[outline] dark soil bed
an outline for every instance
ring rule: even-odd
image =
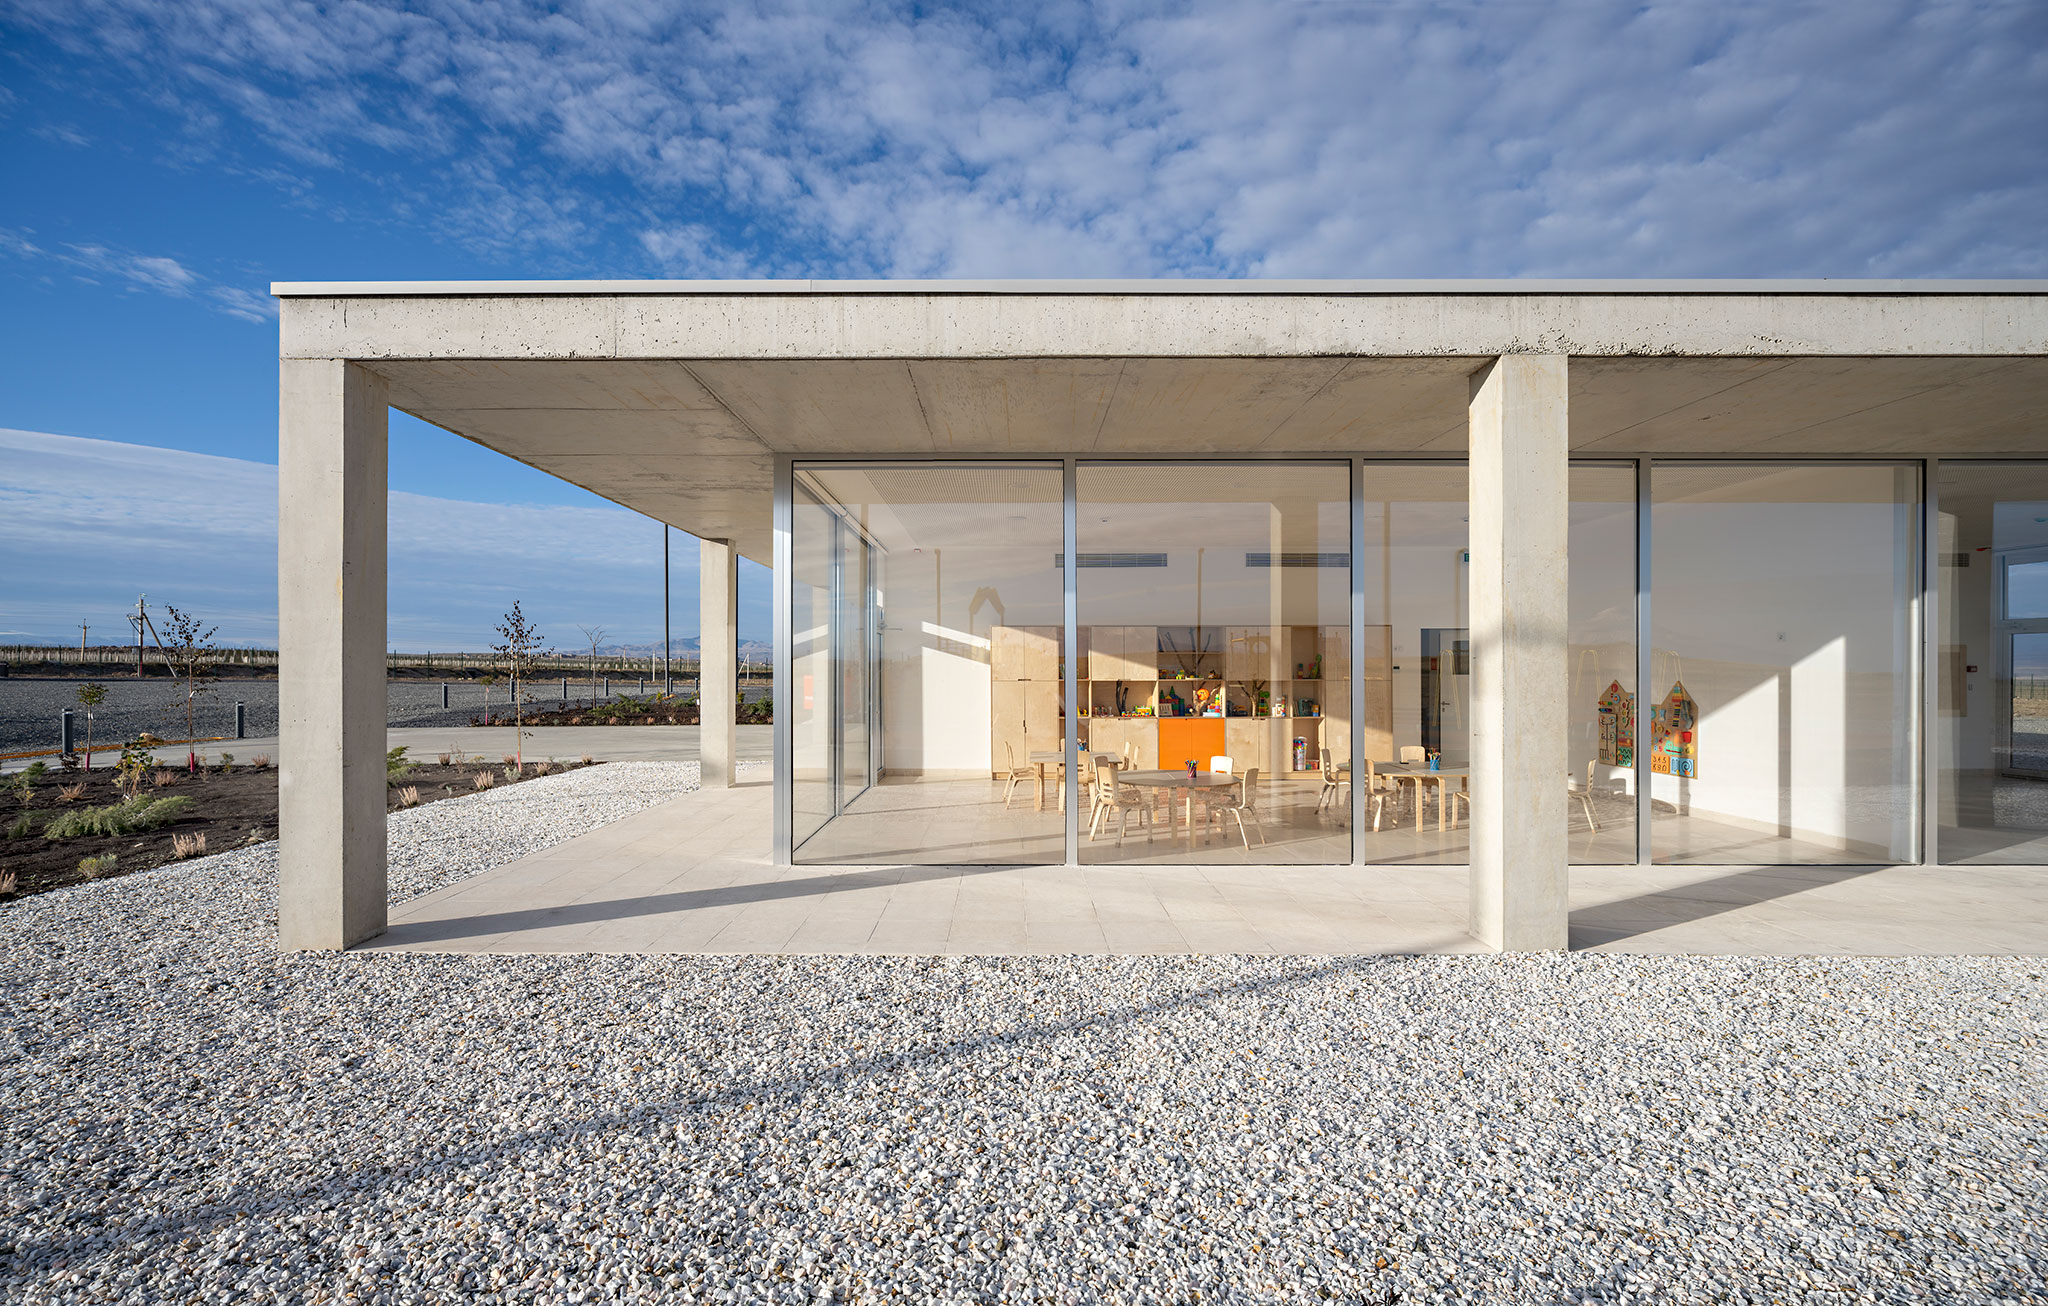
[[[529,706],[524,714],[523,725],[539,726],[700,725],[699,705],[694,701],[683,702],[657,697],[645,699],[624,698],[600,704],[582,703],[556,709],[545,709]],[[772,724],[772,704],[766,701],[745,703],[736,709],[737,724]],[[471,725],[512,725],[510,715],[498,712],[487,723],[482,715],[472,716]]]
[[[276,769],[238,766],[232,770],[161,768],[144,781],[140,793],[145,799],[179,795],[192,801],[176,818],[158,828],[121,835],[87,835],[56,839],[43,838],[42,829],[68,812],[117,804],[125,798],[111,769],[67,773],[53,768],[34,784],[25,804],[16,785],[0,787],[0,831],[14,832],[25,815],[29,820],[29,832],[0,839],[0,888],[9,873],[15,877],[14,895],[23,895],[113,875],[122,875],[175,861],[174,836],[205,835],[204,856],[275,838],[278,814]],[[429,760],[389,787],[388,808],[399,809],[406,789],[416,789],[421,804],[475,792],[478,772],[491,773],[494,786],[515,783],[504,764],[480,759],[443,765]],[[113,855],[113,865],[90,874],[80,869],[81,860]],[[536,763],[527,763],[518,781],[540,775]],[[580,763],[550,763],[552,771],[578,769]],[[74,786],[84,786],[76,797],[66,801],[64,792]],[[153,781],[158,774],[172,776],[172,782],[160,787]]]

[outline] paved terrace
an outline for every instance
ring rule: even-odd
[[[1108,866],[1090,867],[774,866],[769,849],[771,786],[764,780],[732,789],[690,794],[393,908],[390,930],[363,948],[451,953],[1124,954],[1366,954],[1478,952],[1466,929],[1467,873],[1463,867]],[[1774,955],[2048,954],[2048,872],[2021,867],[1629,867],[1574,867],[1571,885],[1572,947],[1624,952]]]

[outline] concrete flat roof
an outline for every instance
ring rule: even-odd
[[[1494,355],[1570,354],[1571,449],[1576,456],[2042,456],[2048,453],[2048,280],[1081,280],[279,282],[281,359],[350,360],[386,378],[391,406],[619,503],[767,562],[772,550],[770,493],[776,457],[1463,455],[1471,374]]]
[[[300,281],[271,283],[271,294],[278,298],[501,296],[962,294],[966,295],[1606,295],[2048,295],[2048,280],[1774,279],[1080,279],[818,279],[688,280]]]

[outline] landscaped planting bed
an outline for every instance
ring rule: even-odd
[[[277,775],[267,756],[242,757],[209,749],[199,755],[205,764],[150,767],[132,787],[103,763],[90,771],[53,769],[10,773],[0,790],[0,899],[148,869],[190,857],[221,852],[275,838],[278,816]],[[503,759],[461,758],[452,754],[417,764],[398,758],[387,787],[387,809],[421,805],[588,764],[530,760],[518,767]]]
[[[649,695],[642,697],[627,696],[604,702],[574,703],[558,708],[527,707],[523,717],[524,724],[553,726],[642,725],[698,725],[701,719],[699,703],[695,698],[676,695]],[[772,724],[772,702],[762,699],[740,704],[736,710],[736,724]],[[472,725],[487,724],[479,715],[471,720]],[[502,715],[491,724],[508,724]]]

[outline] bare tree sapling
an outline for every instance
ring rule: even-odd
[[[606,633],[603,627],[588,627],[579,625],[578,628],[590,648],[590,663],[589,674],[593,707],[597,699],[597,657],[599,647]]]
[[[185,681],[186,736],[188,747],[188,770],[195,774],[199,768],[196,752],[189,745],[196,735],[194,715],[196,693],[204,692],[204,683],[214,674],[210,659],[215,650],[212,640],[218,628],[207,626],[194,615],[167,604],[165,611],[169,615],[162,632],[169,637],[164,646],[164,652],[173,665],[174,673]]]
[[[515,715],[516,763],[523,771],[523,706],[520,686],[533,666],[543,637],[524,618],[519,600],[514,605],[497,629],[502,641],[491,646],[509,676]]]

